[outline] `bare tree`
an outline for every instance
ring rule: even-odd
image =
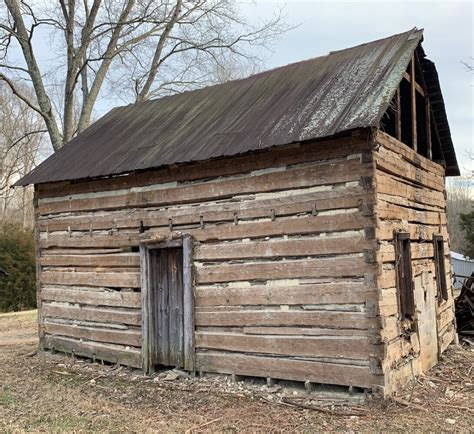
[[[30,0],[4,0],[4,5],[0,12],[0,79],[8,85],[15,96],[43,118],[54,151],[90,124],[94,108],[102,92],[129,101],[143,101],[165,93],[178,92],[204,85],[216,79],[215,69],[222,71],[228,65],[235,65],[238,60],[244,69],[258,65],[260,60],[255,54],[255,47],[266,47],[288,29],[279,10],[272,18],[256,25],[246,22],[240,15],[237,0],[52,0],[45,2]],[[34,99],[23,93],[16,84],[18,80],[29,82],[34,90]],[[44,51],[38,48],[48,42],[55,57],[45,56]],[[62,89],[57,102],[59,84]]]
[[[32,170],[40,158],[42,135],[46,132],[42,119],[36,112],[32,111],[13,96],[9,90],[5,89],[5,85],[0,85],[0,223],[15,222],[27,227],[32,225],[31,188],[14,190],[10,187],[17,179]],[[32,97],[32,93],[24,85],[16,84],[17,88],[21,90],[23,94]]]
[[[474,182],[472,178],[468,176],[463,177],[450,179],[447,185],[447,211],[448,227],[450,238],[451,250],[458,252],[463,252],[465,245],[465,235],[460,224],[460,214],[471,212],[473,207]]]

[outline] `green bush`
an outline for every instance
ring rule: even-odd
[[[0,312],[16,311],[30,309],[36,307],[36,289],[34,236],[32,230],[25,230],[17,225],[8,224],[0,227]]]

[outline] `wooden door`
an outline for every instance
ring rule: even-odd
[[[143,243],[140,247],[140,256],[142,303],[142,343],[143,369],[147,372],[152,372],[157,365],[180,367],[190,371],[194,371],[194,307],[191,266],[192,242],[190,236],[183,239],[160,243]]]
[[[183,252],[181,247],[155,249],[150,252],[151,279],[150,286],[152,290],[152,316],[156,342],[154,346],[155,354],[151,355],[155,364],[169,366],[184,367],[184,357],[183,353],[184,343],[183,298]]]

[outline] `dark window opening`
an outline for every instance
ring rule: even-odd
[[[444,241],[443,236],[439,235],[434,235],[433,238],[435,269],[437,286],[438,300],[440,302],[443,300],[448,300],[448,292],[446,274],[445,264],[444,245]]]
[[[426,112],[425,99],[420,93],[416,92],[416,119],[417,141],[417,149],[418,153],[428,158],[427,128],[426,121]]]
[[[400,84],[400,112],[401,120],[401,141],[413,149],[413,140],[411,127],[412,123],[411,102],[411,91],[410,84],[407,80],[403,79]]]
[[[396,125],[397,114],[396,99],[396,95],[392,100],[390,104],[388,109],[383,116],[381,122],[381,129],[386,133],[393,137],[397,138]]]
[[[397,232],[395,235],[395,254],[396,260],[395,264],[396,268],[396,274],[397,288],[400,313],[402,320],[413,320],[415,312],[414,291],[412,275],[411,258],[411,246],[409,233],[403,232]]]

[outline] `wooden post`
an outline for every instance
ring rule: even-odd
[[[428,157],[431,161],[432,159],[432,147],[431,126],[431,109],[429,99],[427,93],[425,97],[426,129],[427,151],[427,159]]]
[[[146,374],[150,373],[152,368],[151,363],[151,355],[150,342],[151,336],[150,332],[151,320],[151,292],[149,286],[149,255],[148,248],[143,244],[139,246],[140,257],[141,285],[141,318],[142,324],[142,358],[143,370]]]
[[[412,56],[410,72],[411,104],[411,114],[412,120],[411,124],[412,138],[412,148],[417,152],[417,133],[416,110],[416,91],[415,68],[415,53]]]
[[[395,120],[396,136],[397,140],[401,141],[401,130],[402,132],[401,123],[401,114],[400,93],[400,88],[398,88],[395,95],[395,101],[396,105],[395,112]]]
[[[186,370],[194,372],[195,368],[194,351],[194,304],[193,287],[192,264],[192,254],[193,244],[190,236],[185,236],[183,239],[183,294],[184,334],[184,366]]]

